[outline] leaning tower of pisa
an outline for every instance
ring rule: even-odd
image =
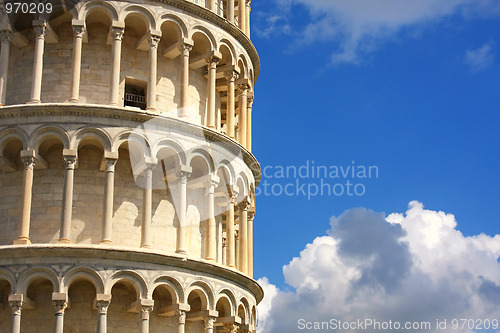
[[[263,297],[263,290],[253,278],[253,220],[255,212],[255,188],[260,180],[260,166],[251,151],[253,87],[260,70],[259,58],[250,38],[250,0],[88,0],[18,1],[2,0],[0,17],[0,332],[23,333],[68,332],[177,332],[257,332],[256,307]]]

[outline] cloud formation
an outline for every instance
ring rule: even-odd
[[[399,33],[409,29],[414,32],[427,24],[435,23],[457,13],[467,17],[478,15],[500,14],[500,6],[497,0],[422,0],[416,1],[384,0],[277,0],[279,14],[274,13],[269,16],[273,18],[270,22],[260,22],[261,28],[256,31],[262,31],[261,35],[270,37],[285,31],[290,35],[291,25],[285,18],[290,17],[290,23],[293,19],[290,15],[295,7],[306,10],[310,18],[306,26],[295,32],[298,37],[300,44],[322,41],[330,41],[338,45],[331,57],[331,63],[335,65],[341,63],[359,63],[364,55],[378,49],[385,41],[397,38]]]
[[[267,294],[263,306],[259,307],[261,333],[302,332],[298,327],[300,318],[308,322],[322,322],[332,320],[353,321],[371,318],[378,321],[419,322],[432,322],[431,332],[458,332],[451,328],[451,318],[490,319],[500,319],[500,262],[500,234],[493,237],[482,234],[466,238],[458,229],[454,215],[424,209],[421,203],[413,201],[405,214],[394,213],[387,216],[362,208],[353,209],[331,219],[331,227],[326,236],[318,237],[283,269],[286,281],[295,291],[281,291],[266,280],[260,280]],[[436,319],[448,320],[446,330],[436,328]],[[465,328],[457,331],[464,332],[473,332]]]
[[[486,69],[492,65],[493,65],[494,61],[493,47],[494,43],[490,41],[479,48],[471,50],[471,49],[467,50],[464,59],[466,64],[469,65],[471,72],[477,72]]]

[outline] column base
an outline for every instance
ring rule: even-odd
[[[40,104],[41,102],[42,101],[37,99],[33,99],[31,100],[26,104]]]
[[[72,242],[68,239],[59,239],[57,242],[57,243],[62,244],[68,244]]]
[[[31,242],[29,238],[19,238],[15,240],[14,240],[13,244],[15,245],[26,244],[31,244]]]
[[[141,248],[151,249],[153,247],[151,245],[147,244],[143,245],[141,245]]]
[[[79,99],[71,98],[67,101],[70,103],[79,103]]]
[[[102,245],[111,245],[113,242],[110,240],[101,240],[100,243]]]
[[[183,255],[187,255],[187,254],[186,250],[182,249],[179,249],[175,251],[175,253]]]

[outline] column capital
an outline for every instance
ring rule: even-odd
[[[181,182],[187,182],[187,180],[191,174],[192,172],[192,167],[190,166],[184,165],[180,165],[177,171],[177,176],[180,178]]]
[[[56,314],[64,314],[65,310],[67,307],[68,303],[67,298],[67,294],[65,293],[52,293],[52,301],[54,305]]]
[[[1,44],[10,43],[12,40],[13,36],[13,32],[10,30],[1,30],[0,33],[0,42]]]
[[[74,169],[77,161],[77,150],[75,149],[63,149],[63,156],[66,170],[67,169]]]
[[[119,157],[119,153],[118,152],[114,152],[106,151],[105,150],[103,158],[107,163],[108,159],[110,161],[114,161],[114,163],[116,163]]]
[[[157,49],[161,38],[161,32],[155,31],[150,31],[148,34],[148,38],[147,38],[150,50],[151,49]]]
[[[117,41],[121,41],[123,37],[125,29],[125,26],[124,22],[119,22],[115,21],[111,27],[110,29],[110,33],[112,38]]]
[[[214,324],[217,317],[215,316],[205,316],[203,318],[205,325],[205,329],[212,329],[214,328]]]
[[[47,26],[47,22],[44,20],[34,20],[33,22],[33,26],[36,38],[44,39],[48,32]]]
[[[250,204],[250,202],[246,196],[238,205],[239,208],[243,210],[248,210],[248,208]]]
[[[247,218],[250,222],[251,221],[254,219],[255,215],[255,207],[252,206],[248,208],[248,213]]]
[[[239,193],[239,187],[235,185],[231,185],[229,186],[228,187],[228,194],[231,202],[234,204],[235,200]]]
[[[86,29],[84,21],[74,20],[72,22],[72,26],[75,39],[76,38],[83,38]]]
[[[154,301],[149,299],[142,299],[141,302],[141,318],[144,320],[148,320],[149,318],[150,313],[153,311],[154,307]]]
[[[233,69],[231,70],[227,70],[229,71],[224,72],[224,77],[230,82],[234,83],[239,77],[239,73],[237,70]]]
[[[219,177],[215,175],[209,175],[209,178],[206,183],[206,187],[209,194],[213,194],[215,190],[215,187],[217,187],[220,181],[220,177]]]
[[[222,58],[222,54],[220,52],[216,51],[212,51],[206,60],[209,67],[210,68],[215,68],[218,63]]]
[[[240,326],[236,323],[228,323],[223,325],[225,333],[236,333],[238,330],[238,326]]]
[[[180,310],[176,311],[174,314],[176,317],[177,315],[178,323],[178,324],[183,325],[186,323],[186,311]]]
[[[36,154],[35,150],[29,149],[31,150],[23,150],[20,152],[20,156],[23,163],[25,167],[25,169],[33,169],[35,165],[36,161]]]
[[[24,304],[24,295],[22,294],[9,294],[8,299],[9,304],[12,309],[12,314],[16,315],[20,315]]]
[[[189,53],[192,49],[194,45],[194,41],[190,39],[184,37],[178,45],[180,52],[181,50],[182,55],[189,55]]]
[[[107,314],[107,311],[110,304],[112,295],[110,294],[97,294],[96,297],[96,306],[99,314]]]

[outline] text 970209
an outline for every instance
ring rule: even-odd
[[[2,9],[5,13],[10,14],[50,14],[53,10],[53,6],[51,2],[44,2],[22,1],[5,1]]]

